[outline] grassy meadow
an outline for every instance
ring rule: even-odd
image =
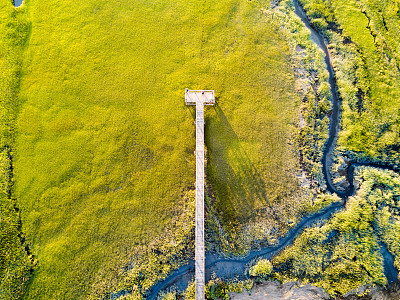
[[[219,105],[209,114],[217,119],[210,118],[206,131],[208,151],[208,175],[210,183],[208,187],[208,226],[211,237],[208,244],[209,249],[219,248],[230,254],[241,254],[246,252],[252,244],[262,245],[275,243],[277,237],[281,236],[305,214],[314,212],[334,201],[338,201],[338,197],[322,193],[325,187],[323,179],[321,162],[322,154],[328,134],[330,103],[330,92],[328,86],[328,74],[321,50],[310,40],[310,33],[295,13],[291,0],[280,1],[279,6],[272,7],[264,3],[257,3],[264,16],[265,21],[277,30],[278,34],[285,39],[290,56],[290,61],[281,63],[288,63],[294,74],[294,82],[279,82],[279,87],[273,89],[280,92],[295,90],[292,96],[296,101],[291,105],[276,104],[275,116],[265,113],[274,108],[268,103],[257,103],[260,109],[254,109],[252,115],[243,114],[251,108],[241,104],[242,111],[233,112],[237,120],[246,120],[250,123],[249,115],[255,122],[248,127],[241,129],[229,123],[225,111],[231,110],[231,104],[223,111]],[[268,156],[261,157],[261,163],[257,163],[257,158],[249,156],[255,154],[257,149],[269,152]],[[264,69],[276,75],[277,62],[270,62]],[[225,131],[225,137],[212,133],[219,130]],[[298,177],[298,181],[293,180],[293,173]],[[262,135],[261,131],[266,131],[269,135]],[[303,189],[297,188],[301,181]],[[236,102],[241,100],[242,96],[238,96]],[[269,85],[276,85],[272,80]],[[285,127],[285,122],[291,125]]]
[[[266,20],[258,5],[247,1],[230,0],[226,1],[195,0],[130,2],[114,1],[48,1],[26,0],[21,8],[14,10],[8,1],[2,0],[1,5],[7,11],[21,13],[30,25],[26,49],[15,53],[24,65],[14,76],[22,80],[13,97],[18,105],[17,116],[11,123],[16,132],[13,148],[13,196],[20,211],[23,231],[36,262],[33,274],[23,294],[24,299],[93,299],[108,297],[121,290],[129,290],[132,298],[141,298],[154,283],[193,256],[195,145],[194,110],[184,105],[184,88],[199,89],[216,89],[217,105],[206,109],[207,184],[209,198],[207,218],[222,228],[223,236],[218,236],[213,228],[209,229],[215,240],[224,239],[223,250],[232,253],[244,253],[250,246],[243,243],[243,227],[250,223],[261,230],[263,239],[278,225],[295,216],[302,204],[296,174],[299,167],[295,148],[299,105],[296,101],[293,72],[290,68],[289,47],[274,24]],[[273,222],[264,218],[266,210],[275,215]],[[1,82],[10,82],[13,74],[4,74]],[[2,12],[2,24],[12,18]]]

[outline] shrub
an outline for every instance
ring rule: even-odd
[[[271,274],[273,270],[273,266],[269,260],[267,259],[260,259],[255,265],[250,268],[249,272],[250,276],[262,278],[266,278]]]
[[[195,281],[191,281],[188,286],[183,295],[185,300],[194,300],[195,298]]]
[[[177,296],[175,291],[171,291],[169,292],[168,292],[162,295],[161,298],[163,300],[174,300],[178,297]]]

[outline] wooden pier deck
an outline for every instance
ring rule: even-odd
[[[213,105],[215,101],[214,95],[214,91],[193,91],[186,89],[185,94],[185,103],[188,105],[196,105],[196,149],[195,153],[196,159],[196,187],[195,220],[195,300],[205,300],[205,251],[204,228],[204,105]]]
[[[204,230],[204,104],[200,101],[196,103],[196,195],[195,220],[196,224],[195,229],[195,274],[196,296],[196,300],[204,300],[205,280],[205,263]]]

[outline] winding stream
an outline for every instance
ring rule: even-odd
[[[329,170],[332,164],[332,154],[335,146],[340,120],[340,105],[335,78],[335,73],[332,66],[332,59],[322,35],[311,26],[302,8],[296,0],[293,0],[296,13],[311,32],[311,38],[325,54],[325,60],[329,74],[329,83],[331,87],[332,101],[332,113],[330,117],[330,122],[329,137],[325,145],[322,161],[323,173],[327,186],[327,190],[332,193],[335,193],[342,198],[342,201],[334,203],[318,212],[312,215],[303,218],[295,227],[290,230],[286,236],[280,239],[277,245],[251,251],[246,257],[240,258],[226,258],[221,255],[213,253],[206,253],[206,281],[210,280],[212,273],[221,278],[229,278],[236,277],[240,279],[246,278],[245,273],[247,267],[252,260],[256,258],[265,258],[270,259],[292,243],[295,238],[302,232],[304,228],[309,227],[321,220],[327,219],[340,209],[344,207],[348,196],[353,195],[354,191],[353,179],[355,166],[369,166],[398,171],[400,170],[387,165],[375,163],[351,163],[346,176],[350,185],[347,191],[339,191],[334,187]],[[194,278],[194,260],[178,269],[164,280],[153,286],[147,299],[156,299],[157,295],[160,291],[168,288],[174,285],[179,289],[185,289],[190,281]],[[385,274],[390,284],[396,282],[398,273],[393,263],[394,259],[392,255],[382,243],[379,248],[384,259],[384,268]],[[130,292],[128,291],[122,291],[110,297],[115,299]]]

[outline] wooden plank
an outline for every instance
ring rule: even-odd
[[[205,250],[204,227],[204,105],[213,105],[215,102],[214,90],[193,90],[185,89],[185,103],[188,105],[196,105],[196,149],[195,153],[196,157],[196,184],[195,223],[195,300],[205,300]]]
[[[192,90],[186,89],[185,92],[185,101],[186,105],[196,105],[197,101],[201,101],[206,105],[213,105],[215,102],[215,98],[214,91],[212,90]]]
[[[202,101],[198,101],[196,104],[196,197],[195,228],[195,292],[195,300],[205,300],[205,269],[204,224],[204,105]]]

